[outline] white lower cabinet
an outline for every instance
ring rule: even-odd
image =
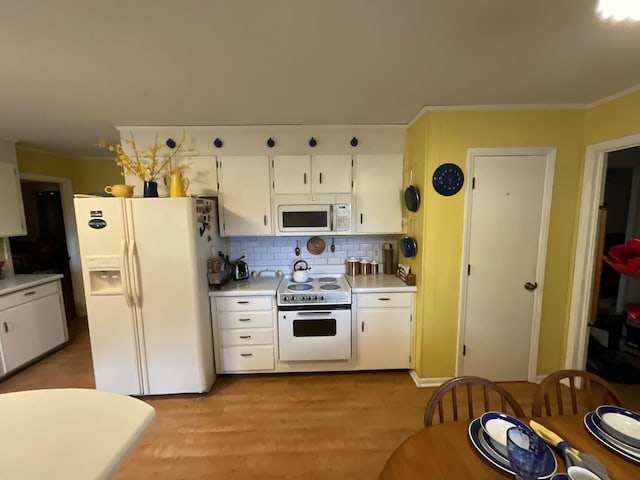
[[[243,296],[227,296],[211,297],[211,306],[214,341],[214,351],[217,373],[234,373],[258,371],[273,371],[275,367],[274,328],[275,322],[275,295],[247,295]]]
[[[372,293],[354,294],[355,318],[357,330],[357,370],[407,369],[412,367],[413,312],[414,293]]]
[[[9,373],[36,358],[66,342],[68,337],[64,307],[59,280],[34,287],[25,289],[9,294],[0,296],[0,349],[2,360],[2,374]]]

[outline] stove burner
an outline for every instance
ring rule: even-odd
[[[340,289],[340,286],[335,283],[330,283],[328,284],[324,284],[320,286],[321,289],[326,290],[335,290]]]
[[[308,279],[303,282],[297,282],[291,278],[290,280],[290,284],[305,284],[310,283],[315,279],[312,277],[308,277]]]
[[[321,283],[337,283],[337,279],[334,277],[322,277],[317,280]]]
[[[304,291],[312,289],[312,286],[309,284],[303,283],[300,283],[296,284],[292,284],[287,286],[288,290],[297,291]]]

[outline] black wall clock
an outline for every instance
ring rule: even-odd
[[[437,193],[444,196],[450,196],[455,194],[460,191],[464,183],[464,175],[462,169],[457,165],[450,163],[445,163],[436,168],[433,175],[433,186]]]

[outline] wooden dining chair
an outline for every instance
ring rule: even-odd
[[[623,407],[623,402],[612,385],[597,375],[587,371],[577,370],[561,370],[548,375],[538,386],[534,394],[532,405],[532,416],[535,417],[570,414],[585,413],[595,409],[598,405],[611,404]]]
[[[445,417],[451,416],[452,421],[458,421],[462,412],[466,411],[470,421],[484,412],[494,410],[506,413],[510,413],[517,417],[525,417],[524,412],[514,396],[498,384],[484,378],[473,376],[463,376],[454,378],[444,383],[433,393],[426,406],[424,418],[424,426],[428,427],[434,424],[434,418],[437,411],[439,423],[445,422]],[[509,406],[512,412],[506,411]]]

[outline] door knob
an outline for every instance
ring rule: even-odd
[[[524,288],[529,291],[535,290],[536,289],[538,285],[537,282],[531,283],[532,282],[527,282],[524,284]]]

